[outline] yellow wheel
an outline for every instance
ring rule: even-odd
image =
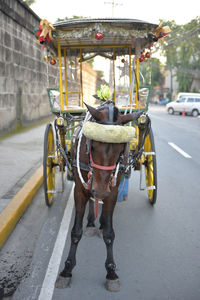
[[[146,184],[148,196],[150,202],[153,206],[155,204],[157,196],[157,171],[156,162],[155,147],[153,133],[151,129],[150,130],[150,131],[146,138],[145,137],[144,148],[144,160],[145,170]]]
[[[49,122],[46,127],[44,139],[44,146],[43,167],[43,181],[45,197],[46,204],[47,206],[51,206],[53,202],[53,198],[55,191],[55,147],[53,131],[52,126]]]

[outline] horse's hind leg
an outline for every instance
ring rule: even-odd
[[[71,232],[71,244],[68,256],[66,261],[65,262],[65,266],[64,268],[58,277],[55,286],[58,288],[65,288],[69,287],[71,280],[72,275],[72,271],[76,264],[76,253],[78,244],[82,236],[82,232],[83,232],[82,228],[83,218],[85,210],[85,207],[87,200],[85,197],[80,197],[80,191],[79,193],[79,197],[77,202],[76,191],[75,193],[75,205],[76,209],[75,216],[74,225]]]
[[[95,221],[94,208],[94,200],[93,202],[90,198],[89,203],[88,215],[87,220],[88,220],[85,232],[85,235],[90,237],[95,235],[96,233]]]

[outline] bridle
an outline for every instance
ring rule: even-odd
[[[108,166],[100,165],[95,163],[92,156],[91,149],[91,140],[87,140],[86,144],[89,149],[87,150],[89,163],[88,164],[88,168],[87,181],[86,183],[82,176],[81,170],[82,168],[85,172],[86,171],[85,164],[81,163],[80,160],[80,146],[82,138],[82,133],[79,137],[77,151],[77,158],[74,166],[78,168],[77,169],[79,177],[80,180],[86,190],[90,190],[91,188],[92,179],[93,175],[93,168],[95,168],[104,171],[112,171],[112,173],[110,179],[111,186],[113,187],[116,185],[118,173],[120,168],[122,157],[122,153],[120,153],[119,157],[116,163],[116,164]]]
[[[113,171],[110,178],[110,183],[112,187],[116,186],[117,178],[119,170],[120,164],[120,160],[121,154],[117,163],[118,164],[108,166],[104,166],[94,163],[91,152],[90,150],[90,156],[89,154],[90,160],[90,169],[88,173],[88,181],[83,183],[82,181],[84,188],[90,191],[91,187],[93,172],[93,168],[95,168],[104,171]]]
[[[93,169],[94,166],[94,168],[106,171],[110,170],[114,170],[116,167],[116,163],[115,165],[107,166],[97,165],[99,164],[94,163],[92,156],[91,150],[90,152],[90,164]]]

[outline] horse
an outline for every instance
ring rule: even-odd
[[[94,204],[92,204],[91,197],[103,201],[101,216],[99,220],[104,242],[106,246],[107,254],[105,265],[107,273],[105,286],[108,291],[120,291],[120,283],[119,278],[116,272],[116,266],[113,255],[113,244],[115,235],[112,218],[117,199],[122,170],[121,166],[127,165],[128,161],[129,143],[134,134],[134,128],[131,126],[122,126],[131,121],[136,121],[142,112],[136,112],[125,114],[120,113],[113,101],[109,100],[97,108],[85,104],[87,108],[90,118],[77,133],[72,140],[71,154],[73,169],[73,176],[75,183],[74,191],[75,211],[75,215],[74,224],[71,233],[71,243],[69,253],[64,268],[59,275],[54,286],[58,288],[65,288],[69,287],[72,276],[72,271],[76,264],[76,255],[77,247],[83,233],[83,219],[87,202],[89,201],[89,212],[87,221],[86,232],[95,228]]]

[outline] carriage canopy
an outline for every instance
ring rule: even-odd
[[[141,48],[145,48],[150,46],[153,41],[154,36],[153,32],[158,26],[158,25],[138,20],[132,19],[74,19],[56,23],[55,22],[54,26],[56,30],[57,39],[53,39],[53,45],[56,49],[58,46],[57,40],[60,39],[60,43],[61,47],[67,47],[75,49],[79,48],[83,48],[83,53],[92,53],[98,49],[98,52],[112,52],[112,47],[119,47],[116,51],[116,55],[121,55],[130,54],[124,46],[131,46],[132,54],[135,54],[136,45],[140,44]]]
[[[81,112],[84,107],[84,100],[87,104],[89,99],[94,95],[86,95],[83,86],[83,63],[97,56],[101,56],[106,59],[111,61],[110,66],[110,79],[109,86],[112,95],[112,99],[115,103],[121,96],[126,100],[126,104],[136,109],[140,108],[144,109],[148,101],[149,89],[139,86],[139,63],[143,61],[147,61],[150,56],[150,50],[154,42],[168,34],[170,30],[168,26],[158,25],[134,19],[74,19],[58,22],[53,25],[46,20],[41,20],[40,25],[39,32],[36,33],[39,38],[39,42],[44,44],[47,47],[48,53],[47,59],[54,64],[58,58],[59,74],[59,86],[60,108],[61,112],[69,110],[69,106],[73,102],[72,98],[76,97],[76,101],[81,109]],[[77,84],[75,90],[69,90],[69,86],[76,86],[73,84],[68,85],[68,75],[75,69],[80,69],[75,73],[79,78],[73,79]],[[117,73],[119,74],[118,78],[120,82],[116,83]],[[47,92],[51,96],[51,90]],[[53,93],[54,99],[57,94]],[[51,103],[53,98],[51,97]]]

